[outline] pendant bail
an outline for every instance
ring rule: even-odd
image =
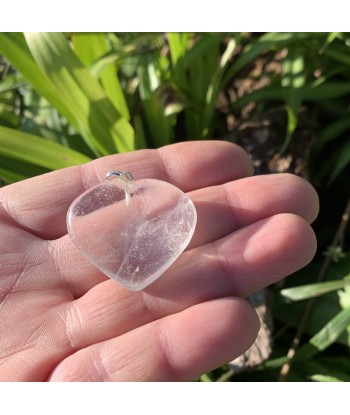
[[[134,178],[132,174],[132,173],[124,171],[111,171],[107,173],[105,177],[105,181],[108,181],[118,179],[124,182],[125,186],[125,201],[127,206],[129,206],[131,201],[130,187],[132,186],[134,182]]]

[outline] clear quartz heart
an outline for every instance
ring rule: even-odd
[[[175,261],[188,245],[192,237],[196,225],[197,215],[192,201],[178,188],[166,182],[153,179],[142,179],[132,183],[126,189],[126,183],[119,179],[115,179],[100,184],[90,189],[74,200],[67,213],[67,222],[68,232],[73,242],[82,255],[105,274],[131,290],[142,290],[160,277],[171,264]]]

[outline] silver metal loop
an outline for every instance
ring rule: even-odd
[[[133,173],[128,172],[118,171],[111,171],[107,173],[105,177],[105,181],[109,181],[118,179],[125,183],[125,201],[127,206],[129,206],[131,202],[131,196],[130,189],[134,182],[134,178],[132,174]]]
[[[105,177],[105,180],[112,180],[116,178],[118,178],[123,181],[129,184],[131,184],[134,182],[134,178],[132,174],[133,173],[121,171],[111,171],[107,173]]]

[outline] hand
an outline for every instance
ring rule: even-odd
[[[308,223],[315,219],[318,209],[317,195],[308,183],[295,176],[284,174],[250,177],[252,169],[247,155],[236,145],[218,141],[181,143],[156,150],[145,150],[102,158],[82,166],[65,169],[34,178],[0,189],[0,381],[166,381],[191,380],[239,356],[253,343],[259,329],[258,319],[254,311],[243,298],[253,292],[277,281],[307,264],[314,256],[316,245],[314,234]],[[197,228],[189,247],[159,280],[141,292],[131,292],[106,277],[79,255],[66,233],[66,212],[72,201],[85,190],[102,181],[107,171],[116,169],[131,171],[136,178],[156,178],[170,182],[187,192],[197,208],[198,217]]]

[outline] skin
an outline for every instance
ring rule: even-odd
[[[293,175],[283,174],[251,177],[252,169],[248,156],[241,148],[226,142],[184,142],[156,150],[145,150],[102,158],[82,166],[65,169],[0,188],[0,381],[189,381],[239,356],[254,342],[259,329],[258,317],[244,297],[263,287],[276,282],[306,265],[315,255],[316,241],[310,224],[318,214],[318,200],[315,191],[307,182]],[[136,178],[156,178],[170,182],[187,192],[197,208],[198,222],[194,236],[188,248],[157,282],[140,292],[131,292],[106,277],[79,255],[67,234],[65,217],[68,208],[74,199],[88,188],[101,182],[108,170],[130,170]]]

